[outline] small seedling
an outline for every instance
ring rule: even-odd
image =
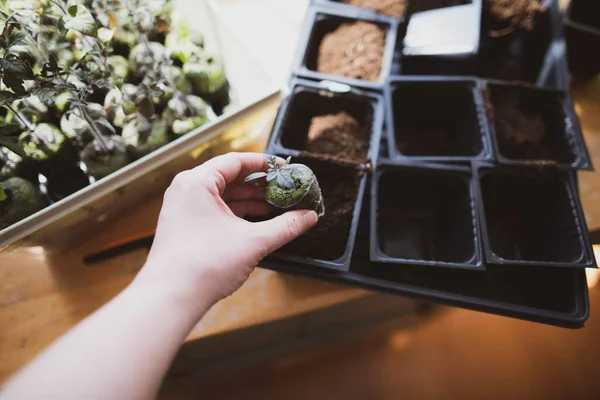
[[[283,165],[279,164],[276,157],[272,156],[265,156],[266,161],[269,168],[266,172],[259,172],[251,174],[245,178],[246,182],[262,178],[266,178],[265,196],[266,201],[275,207],[288,210],[297,209],[308,209],[316,211],[320,217],[324,215],[325,211],[324,204],[319,184],[316,177],[310,168],[302,164],[290,164],[291,158],[289,156]]]

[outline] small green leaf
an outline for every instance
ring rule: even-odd
[[[262,178],[267,176],[267,173],[263,172],[255,172],[257,173],[253,173],[247,176],[244,181],[247,182],[257,179]]]
[[[4,91],[0,91],[0,106],[5,103],[10,102],[12,101],[14,97],[14,93],[11,93],[13,92],[2,90]]]
[[[0,134],[0,146],[6,147],[8,149],[23,158],[27,157],[23,148],[19,142],[17,137],[9,137],[1,136]]]
[[[0,135],[3,136],[7,137],[18,136],[22,131],[23,130],[19,124],[15,123],[7,123],[3,124],[0,124]]]
[[[277,182],[278,186],[279,186],[286,189],[290,189],[294,188],[294,181],[290,173],[286,171],[280,171],[277,175]]]
[[[107,43],[111,41],[114,35],[116,30],[114,29],[110,29],[102,27],[98,29],[98,37],[102,42]]]
[[[5,70],[2,81],[8,88],[12,89],[16,96],[12,98],[14,99],[24,97],[27,93],[24,88],[23,83],[24,85],[24,80],[16,74]]]
[[[23,78],[33,78],[34,74],[30,66],[22,60],[13,54],[9,54],[6,58],[0,59],[0,65],[5,73],[9,72]]]
[[[288,165],[290,164],[291,160],[291,156],[287,156],[289,157],[287,158],[285,164]]]
[[[5,188],[0,187],[0,201],[4,201],[8,199],[8,196],[4,189]]]
[[[34,93],[38,98],[41,102],[48,106],[50,106],[54,105],[56,96],[58,95],[58,92],[53,88],[41,88],[34,91]]]
[[[61,24],[64,29],[68,29],[76,31],[88,36],[96,36],[98,31],[96,23],[90,11],[84,6],[79,4],[75,5],[69,6],[69,13],[62,16],[60,20]]]

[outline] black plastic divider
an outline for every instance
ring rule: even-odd
[[[485,91],[490,129],[497,152],[496,158],[501,164],[526,166],[531,165],[554,165],[572,168],[591,169],[591,162],[585,144],[579,123],[570,100],[563,92],[524,85],[497,82],[487,84]]]
[[[388,112],[386,118],[386,127],[389,155],[393,159],[410,159],[416,161],[449,162],[460,162],[478,160],[491,160],[493,155],[490,137],[485,116],[484,101],[477,80],[431,77],[404,77],[391,79],[386,89],[386,104]]]
[[[534,265],[554,267],[595,267],[595,261],[589,243],[588,231],[576,190],[574,174],[570,171],[564,171],[554,168],[529,168],[501,167],[489,165],[475,165],[480,200],[479,211],[487,262],[494,264],[523,265]]]
[[[292,158],[292,163],[301,163],[311,168],[319,180],[325,207],[325,215],[321,217],[318,224],[300,238],[270,255],[267,259],[279,260],[304,265],[337,270],[347,271],[351,261],[362,203],[364,197],[367,175],[360,165],[348,163],[339,163],[332,160],[316,157],[305,156]],[[290,154],[279,153],[275,155],[286,157]],[[269,148],[267,154],[276,154]]]
[[[476,191],[470,167],[439,165],[440,166],[388,163],[382,165],[372,175],[370,249],[370,260],[378,262],[473,269],[484,269],[475,202]]]
[[[366,10],[354,7],[342,10],[325,7],[319,7],[315,6],[308,9],[300,36],[301,40],[299,44],[298,51],[292,69],[295,76],[312,79],[317,81],[330,80],[361,88],[381,91],[390,73],[398,26],[398,22],[393,18],[375,14]],[[379,76],[376,81],[371,81],[318,72],[316,66],[320,43],[326,34],[333,31],[345,23],[352,23],[358,21],[362,21],[375,24],[381,27],[386,32],[386,39],[383,58]]]
[[[311,120],[315,117],[337,114],[343,112],[354,118],[367,133],[368,139],[367,148],[362,161],[369,161],[374,165],[378,158],[384,119],[384,102],[381,94],[359,90],[354,90],[347,92],[334,91],[323,84],[301,79],[292,80],[290,93],[281,106],[272,131],[269,147],[273,152],[283,152],[295,157],[309,152],[306,147]],[[341,154],[330,154],[334,156],[343,157],[348,155]]]

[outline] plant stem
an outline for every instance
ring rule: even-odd
[[[28,121],[26,117],[25,117],[9,103],[5,103],[4,105],[8,110],[12,112],[14,116],[18,119],[25,128],[31,132],[33,132],[35,128],[34,127],[31,123],[32,122]]]
[[[64,14],[67,14],[67,12],[65,8],[63,6],[58,0],[48,0],[52,3],[58,6]]]
[[[98,131],[97,127],[95,125],[87,113],[86,109],[85,108],[80,106],[79,109],[82,115],[82,116],[89,125],[92,130],[93,134],[105,153],[108,154],[110,150],[106,142],[103,137],[102,133]]]

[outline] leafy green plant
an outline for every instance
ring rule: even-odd
[[[277,208],[286,209],[310,209],[315,210],[321,217],[325,212],[324,203],[318,181],[311,169],[302,164],[291,164],[291,157],[288,157],[283,165],[279,164],[277,158],[273,156],[264,156],[268,167],[267,172],[258,172],[251,174],[244,179],[247,182],[262,178],[266,178],[265,195],[266,201]]]

